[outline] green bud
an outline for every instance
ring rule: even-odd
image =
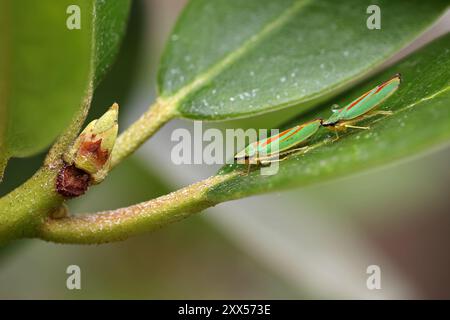
[[[110,168],[110,156],[115,143],[118,131],[118,124],[117,122],[119,105],[115,102],[108,111],[100,118],[89,123],[86,127],[80,134],[69,152],[65,155],[64,160],[68,163],[90,174],[92,183],[97,184],[104,180]]]

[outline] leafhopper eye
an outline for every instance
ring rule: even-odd
[[[339,111],[340,107],[338,104],[333,104],[330,109],[331,109],[332,112],[335,113]]]

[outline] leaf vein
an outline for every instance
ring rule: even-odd
[[[247,41],[243,42],[241,46],[227,55],[221,60],[204,72],[200,74],[192,81],[178,90],[175,94],[164,99],[170,104],[174,106],[178,105],[183,99],[210,81],[228,67],[238,60],[257,45],[261,41],[267,36],[287,23],[296,15],[298,11],[312,1],[310,0],[299,0],[295,2],[280,15],[262,28],[259,32],[248,39]]]

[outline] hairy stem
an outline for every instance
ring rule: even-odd
[[[33,236],[36,229],[44,220],[47,215],[58,208],[62,204],[63,199],[55,190],[54,180],[57,174],[47,166],[44,166],[30,178],[27,182],[0,199],[0,244],[8,241],[14,239]]]
[[[88,112],[93,90],[89,89],[86,96],[88,97],[65,132],[60,136],[49,152],[41,169],[25,183],[0,199],[0,243],[17,238],[35,236],[36,230],[50,214],[63,204],[64,198],[57,193],[55,186],[56,177],[63,164],[62,157],[77,136],[80,130]],[[159,100],[133,124],[119,136],[112,154],[112,166],[116,165],[135,150],[147,139],[152,135],[165,123],[175,116],[173,104],[168,100]]]
[[[216,205],[216,201],[208,197],[208,189],[232,177],[236,173],[232,174],[214,176],[164,196],[128,207],[109,211],[68,217],[60,219],[53,219],[49,218],[40,226],[36,236],[42,239],[59,243],[97,244],[122,240],[134,235],[156,229],[180,220],[209,207]]]
[[[175,108],[175,104],[170,100],[164,100],[159,98],[142,116],[122,133],[117,138],[111,157],[111,167],[113,168],[125,158],[131,154],[166,123],[177,115]]]

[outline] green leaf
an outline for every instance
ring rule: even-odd
[[[112,62],[125,27],[130,2],[126,0],[120,1],[80,0],[76,1],[62,0],[45,0],[41,1],[27,0],[18,1],[8,0],[1,0],[0,5],[0,145],[0,180],[8,157],[23,157],[35,154],[46,148],[69,123],[76,111],[89,100],[93,89]],[[77,5],[80,9],[80,29],[69,30],[66,23],[71,20],[75,11],[68,10],[70,5]]]
[[[223,119],[247,116],[294,105],[301,111],[327,97],[340,92],[351,83],[357,81],[415,38],[444,12],[448,2],[437,0],[426,1],[375,1],[381,9],[381,30],[368,30],[366,22],[369,15],[366,11],[372,0],[348,0],[344,1],[322,0],[245,0],[192,0],[181,15],[171,35],[161,62],[158,78],[159,90],[162,98],[173,102],[181,116],[196,119]]]
[[[403,77],[403,82],[397,92],[382,104],[381,109],[394,111],[393,115],[370,118],[357,125],[370,126],[370,130],[349,129],[338,141],[332,142],[334,134],[322,127],[309,143],[310,151],[304,154],[296,154],[281,162],[277,175],[262,175],[256,167],[247,177],[245,174],[246,168],[241,165],[231,165],[223,168],[221,174],[231,174],[231,178],[213,187],[208,193],[208,200],[216,202],[220,202],[269,191],[279,190],[295,186],[302,186],[347,175],[378,166],[393,163],[401,159],[422,153],[448,144],[450,140],[450,67],[450,33],[363,84],[338,98],[329,101],[310,113],[292,121],[286,128],[304,122],[310,119],[320,117],[326,118],[331,115],[330,107],[334,102],[343,106],[399,71]]]

